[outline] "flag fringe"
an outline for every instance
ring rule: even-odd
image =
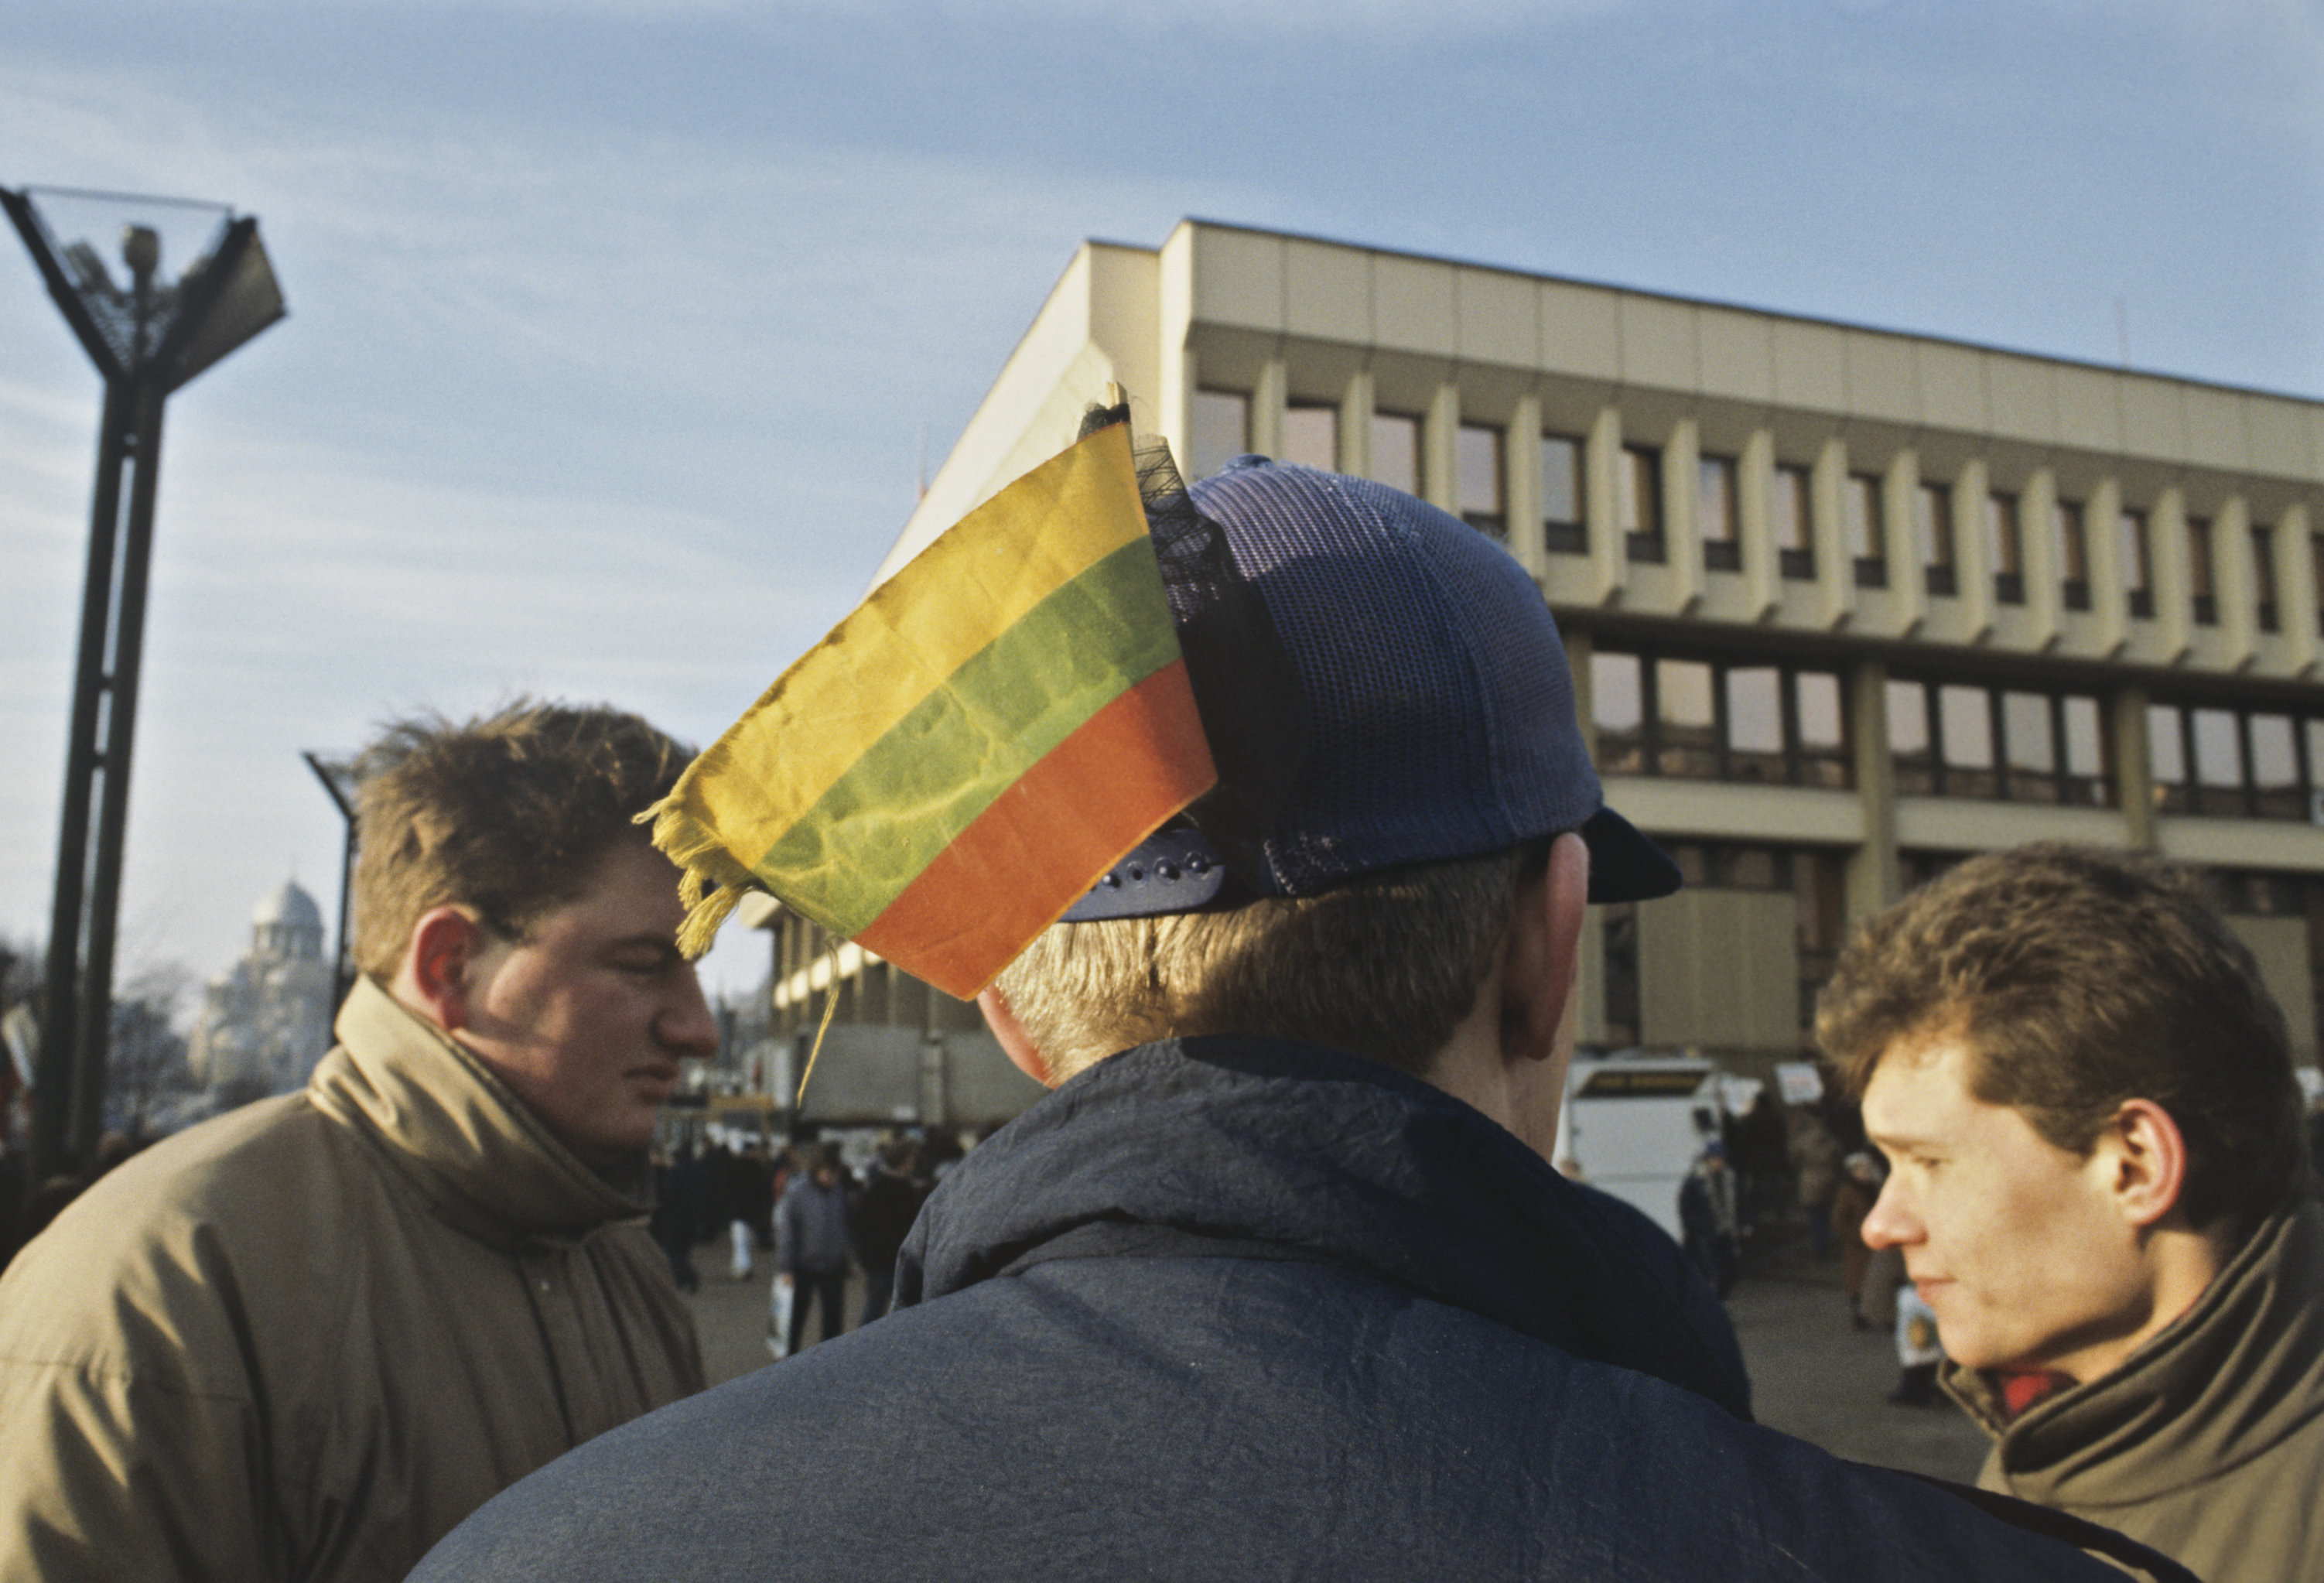
[[[706,953],[721,927],[749,890],[765,888],[752,871],[732,855],[711,832],[685,811],[674,796],[664,798],[635,818],[638,823],[652,822],[652,843],[681,868],[678,897],[687,912],[676,940],[680,952],[691,960]]]

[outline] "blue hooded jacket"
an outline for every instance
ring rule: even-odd
[[[1907,1476],[1851,1465],[1748,1421],[1748,1384],[1726,1317],[1665,1235],[1628,1207],[1559,1177],[1513,1136],[1457,1099],[1371,1061],[1294,1042],[1220,1037],[1149,1045],[1099,1062],[973,1152],[927,1202],[898,1263],[898,1312],[877,1324],[611,1432],[507,1491],[444,1541],[414,1578],[726,1579],[767,1574],[974,1579],[1095,1578],[2116,1579],[2121,1574]]]

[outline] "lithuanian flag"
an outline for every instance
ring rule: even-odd
[[[650,811],[655,843],[686,870],[684,949],[698,955],[746,884],[758,884],[821,925],[958,997],[973,996],[1120,856],[1216,782],[1149,537],[1125,424],[1093,432],[973,511],[875,590],[689,767],[671,793]]]

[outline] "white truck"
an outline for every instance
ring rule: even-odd
[[[1676,1204],[1680,1187],[1707,1142],[1720,1135],[1722,1075],[1714,1061],[1697,1056],[1628,1050],[1603,1055],[1578,1053],[1570,1071],[1557,1130],[1554,1162],[1561,1171],[1618,1197],[1643,1211],[1676,1238],[1681,1235]]]

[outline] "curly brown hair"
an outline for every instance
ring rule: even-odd
[[[586,891],[598,858],[618,841],[649,839],[632,819],[671,789],[693,753],[641,718],[611,708],[517,700],[492,714],[456,724],[433,712],[391,722],[357,759],[359,856],[354,883],[355,962],[382,985],[393,977],[418,919],[434,907],[455,903],[474,908],[487,929],[520,940],[540,917]]]
[[[2084,1158],[2124,1101],[2143,1097],[2162,1106],[2182,1132],[2190,1159],[2181,1203],[2191,1224],[2204,1227],[2224,1214],[2254,1224],[2307,1177],[2301,1106],[2282,1014],[2264,986],[2251,952],[2200,898],[2191,880],[2145,856],[2059,843],[2042,843],[1971,858],[1861,924],[1817,1000],[1816,1037],[1851,1094],[1859,1098],[1883,1057],[1901,1043],[1939,1032],[1963,1036],[1975,1060],[1970,1091],[1982,1102],[2015,1107],[2051,1144]]]

